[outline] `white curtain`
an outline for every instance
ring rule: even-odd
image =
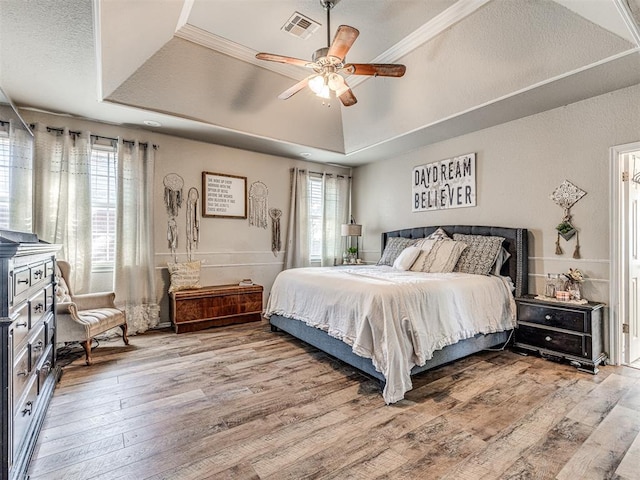
[[[291,190],[286,254],[284,267],[285,269],[310,266],[309,237],[309,173],[305,170],[294,168],[291,173]]]
[[[10,196],[9,211],[9,229],[21,231],[31,232],[33,227],[33,216],[32,207],[33,197],[32,193],[33,163],[32,157],[33,141],[31,135],[20,126],[16,127],[13,121],[7,125],[9,140],[9,158],[11,159],[9,167],[9,192]]]
[[[322,266],[333,266],[342,263],[343,243],[343,238],[341,235],[341,224],[348,223],[349,213],[350,179],[348,177],[332,175],[323,175],[323,241]]]
[[[151,145],[142,146],[135,142],[125,142],[118,140],[117,181],[117,213],[115,275],[116,302],[126,313],[128,327],[130,334],[141,333],[158,324],[160,309],[156,299],[155,284],[153,229],[153,202],[154,149]]]
[[[81,293],[89,289],[91,270],[91,232],[90,159],[91,151],[90,134],[86,132],[80,135],[72,134],[65,128],[63,132],[49,131],[44,126],[36,125],[35,133],[34,198],[34,232],[44,241],[62,245],[58,257],[68,261],[73,266],[71,282],[76,293]]]
[[[291,190],[288,229],[287,236],[287,248],[284,269],[310,266],[310,211],[311,193],[309,187],[310,176],[314,176],[322,180],[322,241],[321,266],[332,266],[341,262],[342,254],[342,238],[340,234],[341,223],[347,223],[349,214],[350,178],[328,174],[315,174],[294,167],[291,178]]]

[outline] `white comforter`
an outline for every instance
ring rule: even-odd
[[[371,359],[375,368],[383,374],[386,380],[383,396],[386,403],[394,403],[404,398],[404,394],[412,388],[410,372],[413,365],[422,365],[431,358],[434,351],[480,333],[491,333],[515,328],[515,304],[507,280],[500,277],[455,273],[438,274],[399,271],[389,267],[376,266],[345,268],[319,267],[290,269],[281,272],[274,282],[266,309],[267,318],[275,314],[300,320],[311,326],[321,329],[352,346],[354,354]]]

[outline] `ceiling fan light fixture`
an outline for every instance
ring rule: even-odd
[[[329,74],[328,75],[328,79],[327,83],[330,89],[337,92],[339,90],[343,88],[344,88],[345,84],[344,78],[340,75],[336,73],[331,73]]]
[[[316,75],[309,80],[308,84],[310,89],[317,95],[321,92],[324,85],[324,79],[322,75]]]

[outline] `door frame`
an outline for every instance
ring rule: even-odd
[[[627,218],[622,218],[624,211],[622,207],[623,198],[622,175],[624,169],[620,156],[640,150],[640,141],[631,143],[610,147],[610,245],[610,278],[609,301],[609,363],[619,365],[627,362],[623,355],[625,338],[622,329],[628,303],[623,286],[626,282],[623,264],[626,260],[621,242],[627,240],[623,238],[622,223]]]

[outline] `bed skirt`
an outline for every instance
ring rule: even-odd
[[[301,321],[273,314],[269,319],[272,330],[282,330],[301,340],[377,379],[384,383],[385,379],[382,373],[378,372],[373,365],[371,359],[359,356],[352,352],[351,347],[342,341],[328,335],[325,331],[309,326]],[[414,366],[411,371],[411,376],[484,350],[490,348],[503,346],[509,339],[512,330],[488,334],[480,334],[435,351],[431,359],[421,366]]]

